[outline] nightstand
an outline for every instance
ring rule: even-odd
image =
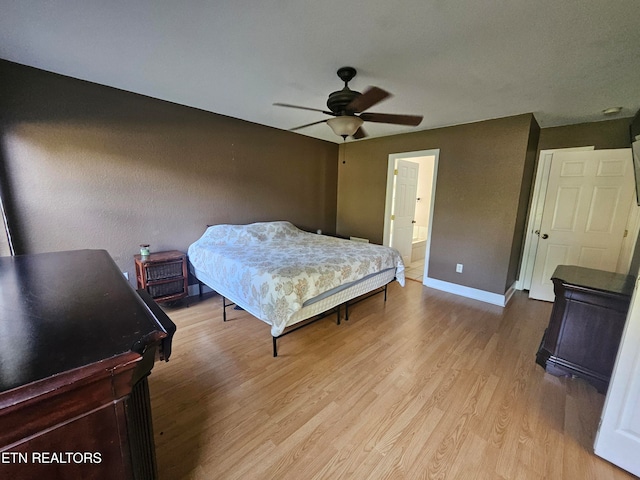
[[[188,280],[186,256],[184,253],[175,250],[162,252],[152,253],[146,257],[139,254],[134,255],[137,283],[138,289],[145,289],[156,302],[163,302],[172,301],[184,298],[188,295]]]

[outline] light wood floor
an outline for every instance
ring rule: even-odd
[[[429,289],[409,280],[405,288],[392,283],[386,304],[379,295],[350,308],[350,320],[337,327],[333,316],[279,340],[279,357],[272,358],[269,326],[241,311],[231,311],[229,322],[222,323],[221,297],[214,296],[188,306],[165,309],[178,327],[173,344],[173,355],[169,363],[156,363],[150,382],[160,480],[211,479],[472,479],[621,479],[633,477],[591,453],[604,396],[581,380],[550,377],[535,362],[535,354],[551,310],[551,304],[529,300],[524,293],[517,293],[506,309]]]

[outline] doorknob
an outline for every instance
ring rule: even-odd
[[[543,234],[541,237],[542,239],[546,239],[548,238],[548,234]]]
[[[411,223],[413,224],[418,223],[414,220],[413,219]]]

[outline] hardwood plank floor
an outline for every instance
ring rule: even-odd
[[[551,311],[551,304],[529,300],[523,292],[517,293],[505,309],[426,288],[410,280],[404,288],[392,283],[386,304],[379,295],[350,307],[350,320],[336,326],[335,315],[279,340],[279,357],[272,358],[269,326],[242,311],[230,310],[227,323],[222,321],[221,298],[215,295],[187,306],[164,309],[178,326],[170,363],[157,363],[149,379],[160,479],[297,479],[625,479],[634,477],[592,454],[592,445],[605,397],[582,380],[552,377],[535,363],[535,354]]]

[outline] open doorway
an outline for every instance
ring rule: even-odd
[[[439,149],[389,154],[385,209],[384,230],[383,244],[399,249],[405,262],[405,269],[406,277],[422,282],[427,276],[429,255],[431,239],[431,231],[436,185],[436,181]],[[408,163],[417,164],[417,183],[412,205],[407,205],[406,195],[412,196],[404,186],[405,182],[399,179],[399,165],[404,165]],[[410,233],[406,234],[406,221],[407,211],[413,214],[409,221],[411,225]]]

